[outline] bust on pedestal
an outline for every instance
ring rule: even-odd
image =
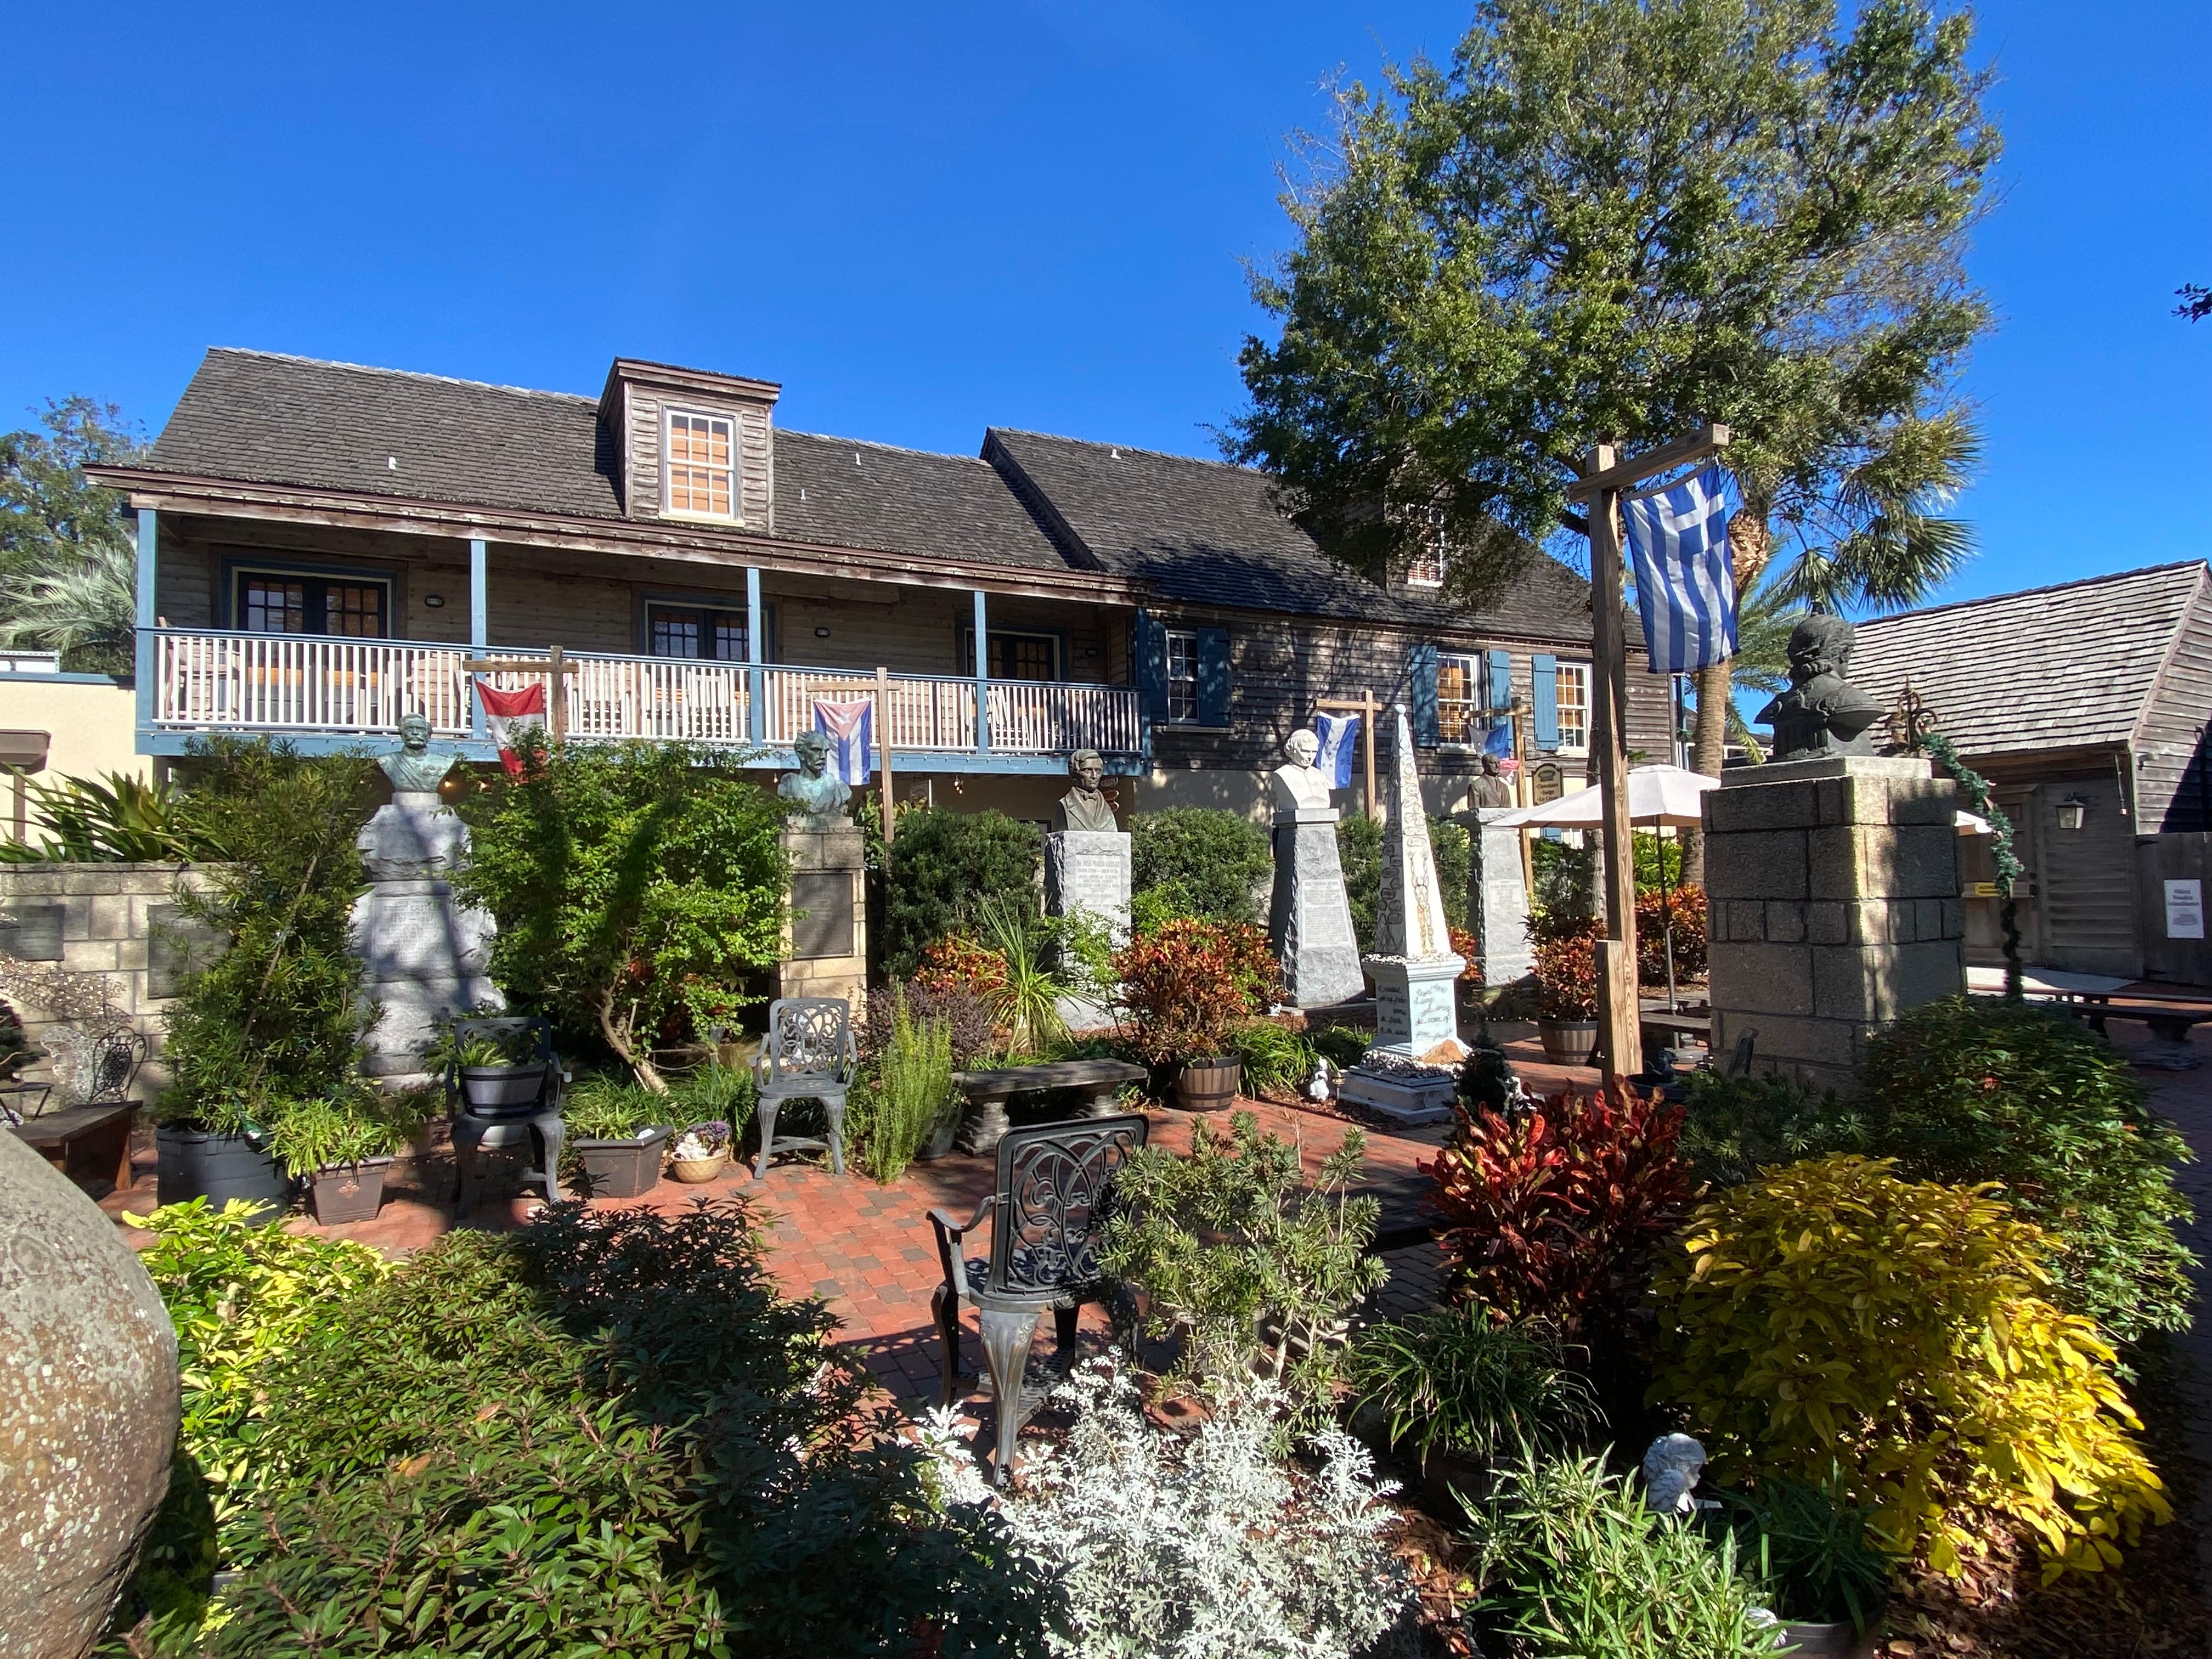
[[[824,733],[809,729],[793,739],[799,767],[779,780],[777,796],[787,805],[781,841],[791,865],[791,915],[779,977],[780,996],[842,998],[858,1010],[866,982],[866,927],[864,901],[865,837],[846,814],[851,788],[828,768],[829,740]]]
[[[429,749],[430,723],[418,713],[402,719],[400,750],[380,757],[380,765],[393,786],[392,799],[373,815],[356,839],[372,882],[353,907],[351,929],[355,951],[362,962],[365,999],[380,1006],[379,1017],[365,1035],[364,1073],[397,1084],[425,1079],[422,1055],[441,1018],[505,1006],[486,972],[495,924],[488,913],[459,903],[452,891],[451,877],[465,862],[469,842],[466,826],[436,793],[455,757]]]
[[[1120,829],[1114,808],[1102,789],[1105,763],[1097,750],[1081,750],[1069,756],[1071,789],[1055,805],[1052,827],[1044,838],[1047,914],[1061,917],[1080,910],[1103,921],[1116,948],[1127,943],[1131,922],[1132,864],[1131,836]],[[1063,998],[1060,1015],[1071,1029],[1084,1030],[1111,1023],[1109,1012],[1085,998]]]
[[[1324,1007],[1357,999],[1365,988],[1335,835],[1340,815],[1329,801],[1329,780],[1317,769],[1320,739],[1310,730],[1292,732],[1284,746],[1289,763],[1273,772],[1274,881],[1269,925],[1270,944],[1280,964],[1286,997],[1291,1006],[1304,1009]]]
[[[1528,911],[1521,830],[1492,827],[1494,821],[1514,809],[1512,789],[1495,756],[1484,754],[1481,772],[1473,780],[1470,791],[1475,809],[1471,830],[1472,864],[1468,911],[1475,939],[1482,985],[1498,988],[1522,978],[1533,970],[1534,957],[1528,933]]]

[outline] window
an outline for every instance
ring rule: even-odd
[[[1408,586],[1438,587],[1444,582],[1446,565],[1445,529],[1441,511],[1431,507],[1419,511],[1417,520],[1418,542],[1408,560],[1406,580]]]
[[[1564,751],[1580,751],[1587,750],[1590,686],[1589,665],[1562,662],[1557,667],[1557,707],[1559,749]]]
[[[1200,653],[1198,635],[1194,632],[1168,630],[1165,635],[1167,719],[1172,722],[1191,723],[1198,720],[1200,704]]]
[[[738,662],[749,661],[746,613],[695,606],[654,604],[647,605],[648,648],[652,656]]]
[[[1059,679],[1059,639],[1051,634],[1006,632],[992,629],[988,635],[988,677],[993,680],[1054,681]],[[962,672],[974,672],[974,633],[972,628],[962,630]]]
[[[1438,740],[1444,744],[1474,744],[1483,741],[1488,732],[1487,712],[1481,701],[1481,659],[1471,654],[1438,653],[1437,692]]]
[[[238,572],[233,611],[239,629],[252,632],[335,635],[358,638],[382,638],[389,635],[390,583],[379,578],[330,578],[301,574]]]
[[[726,417],[671,412],[667,418],[667,511],[726,519],[734,516],[734,479],[732,422]]]

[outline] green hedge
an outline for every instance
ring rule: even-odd
[[[885,959],[896,977],[911,974],[927,947],[971,919],[976,901],[991,894],[1034,895],[1040,867],[1041,836],[1036,828],[992,809],[970,814],[933,809],[902,814],[885,860]]]
[[[1176,808],[1139,815],[1132,828],[1133,877],[1136,890],[1149,892],[1174,912],[1210,921],[1252,922],[1261,920],[1255,891],[1269,880],[1273,865],[1268,830],[1241,815],[1220,809]]]

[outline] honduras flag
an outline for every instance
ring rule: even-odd
[[[830,769],[848,786],[856,787],[867,785],[871,775],[870,761],[872,750],[873,699],[839,702],[817,699],[812,702],[813,726],[830,738]]]
[[[1347,788],[1352,785],[1355,750],[1361,716],[1352,714],[1338,716],[1322,713],[1316,715],[1315,728],[1321,745],[1316,768],[1332,779],[1332,788]]]
[[[1735,504],[1733,484],[1719,468],[1710,465],[1665,489],[1621,501],[1632,558],[1651,673],[1677,673],[1705,667],[1733,657],[1737,648],[1736,622],[1727,528]]]

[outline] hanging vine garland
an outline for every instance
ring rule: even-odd
[[[1944,773],[1956,781],[1967,796],[1972,811],[1988,821],[1991,829],[1991,850],[1996,883],[2002,892],[2000,914],[2004,963],[2004,997],[2010,1001],[2023,1000],[2022,961],[2014,885],[2023,869],[2013,849],[2013,827],[2008,815],[1994,803],[1987,780],[1965,764],[1951,741],[1933,730],[1921,730],[1913,735],[1912,746],[1926,751]]]

